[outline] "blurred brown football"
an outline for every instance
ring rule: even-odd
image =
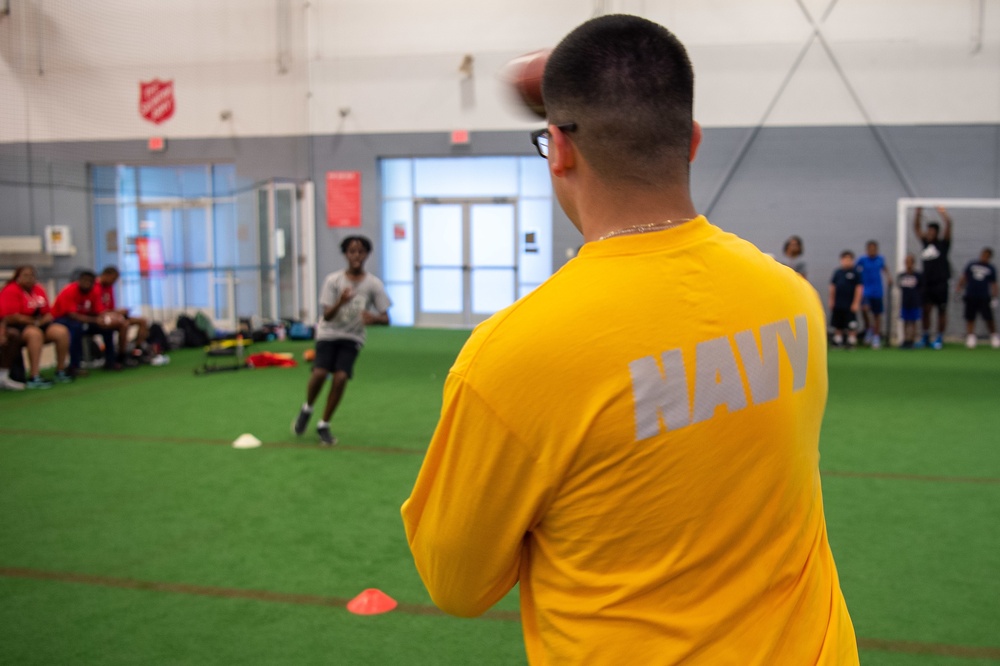
[[[510,61],[505,68],[506,78],[525,107],[540,118],[546,118],[546,112],[542,92],[542,81],[548,57],[551,51],[547,49],[533,51],[518,57]]]

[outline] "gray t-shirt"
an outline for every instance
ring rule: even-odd
[[[316,340],[325,340],[349,339],[363,344],[367,334],[360,314],[366,310],[372,310],[380,314],[385,313],[392,304],[381,280],[368,272],[360,281],[356,282],[348,277],[344,269],[328,275],[325,280],[321,291],[320,302],[321,310],[316,330]],[[344,290],[350,288],[353,292],[353,298],[341,306],[331,321],[324,320],[323,311],[337,303]]]

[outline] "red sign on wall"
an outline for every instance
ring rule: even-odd
[[[151,122],[159,124],[171,118],[175,109],[173,80],[165,81],[155,79],[148,82],[140,82],[140,91],[139,110],[142,117]]]
[[[326,199],[327,209],[327,225],[332,228],[361,227],[361,189],[360,185],[361,173],[356,171],[331,171],[326,173],[327,195]]]
[[[136,247],[136,251],[138,256],[140,273],[143,276],[148,276],[152,273],[157,274],[162,274],[164,270],[164,261],[162,247],[161,238],[139,237],[135,239]]]

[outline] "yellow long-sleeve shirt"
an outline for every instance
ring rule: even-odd
[[[817,295],[804,279],[743,241],[700,218],[673,229],[588,243],[578,256],[534,292],[476,329],[448,375],[441,418],[414,488],[401,513],[418,570],[435,603],[450,614],[480,615],[519,582],[526,649],[531,664],[857,664],[856,641],[827,539],[818,468],[819,433],[827,392],[824,314]]]

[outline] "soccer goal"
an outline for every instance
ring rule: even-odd
[[[954,291],[958,279],[967,263],[976,258],[983,247],[992,247],[1000,253],[1000,198],[900,198],[897,202],[896,248],[894,282],[897,275],[904,270],[904,261],[908,252],[912,252],[918,257],[917,265],[919,270],[920,242],[913,230],[914,211],[918,208],[924,208],[922,223],[925,229],[928,223],[939,222],[944,230],[944,225],[936,208],[943,207],[953,220],[951,249],[949,255],[952,271],[951,292],[949,300],[947,336],[958,337],[964,333],[964,322],[962,316],[961,299]],[[898,343],[902,338],[902,327],[897,306],[893,306],[892,311],[888,312],[894,340]],[[894,304],[899,304],[899,290],[895,285],[892,291]]]

